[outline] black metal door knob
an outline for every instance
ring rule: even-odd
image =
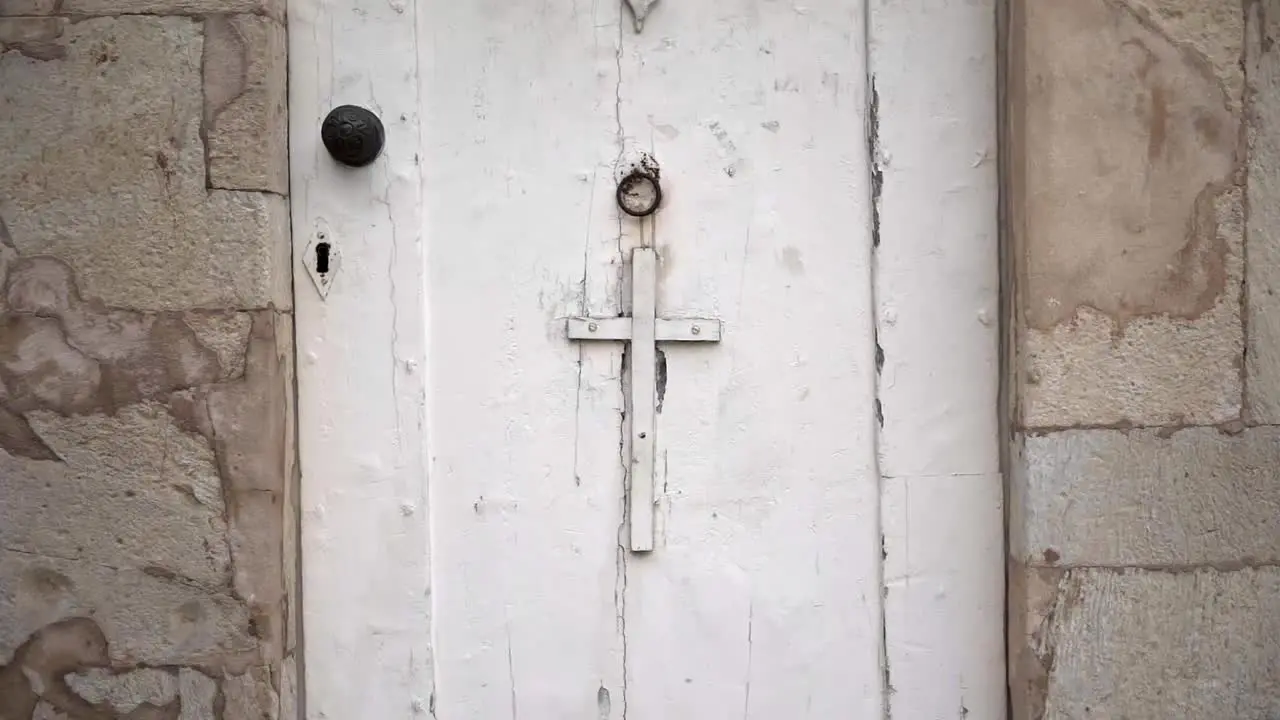
[[[378,117],[366,108],[350,105],[342,105],[331,110],[323,122],[321,130],[321,139],[329,154],[338,162],[351,167],[361,167],[372,163],[382,150],[385,139],[384,127]]]

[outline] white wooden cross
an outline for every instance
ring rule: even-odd
[[[568,318],[567,335],[572,340],[602,340],[630,342],[630,409],[631,455],[629,501],[630,548],[636,553],[653,550],[656,380],[656,342],[718,342],[721,337],[721,320],[705,318],[673,319],[656,317],[656,254],[652,248],[642,247],[632,251],[632,316],[626,317],[592,318],[586,317]]]

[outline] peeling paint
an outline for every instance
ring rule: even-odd
[[[884,177],[884,161],[880,147],[879,108],[879,96],[876,86],[876,80],[873,75],[869,80],[869,101],[867,117],[867,146],[871,161],[871,227],[873,248],[879,247],[881,240],[880,216]]]
[[[656,412],[662,414],[666,394],[668,378],[668,367],[666,354],[660,347],[656,351]]]

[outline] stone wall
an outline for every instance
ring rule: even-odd
[[[295,717],[295,546],[291,289],[287,203],[285,36],[282,0],[0,0],[0,720],[104,719],[237,720]]]
[[[1015,719],[1280,718],[1280,44],[1280,0],[1011,0],[1009,30],[1008,207],[1016,310],[1011,336],[1014,433],[1010,463],[1010,668]]]

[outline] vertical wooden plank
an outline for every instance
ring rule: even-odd
[[[618,4],[559,0],[525,3],[483,1],[417,3],[426,19],[419,65],[423,80],[422,108],[429,321],[435,644],[438,686],[436,712],[440,718],[621,718],[622,598],[617,585],[618,558],[630,544],[623,531],[622,343],[572,343],[564,334],[569,316],[614,316],[622,307],[618,293],[623,265],[611,177],[617,146],[615,110]]]
[[[417,51],[415,3],[379,0],[289,0],[291,185],[298,362],[305,699],[308,718],[420,719],[429,708],[432,697],[429,523],[424,453],[425,345],[421,245]],[[385,152],[372,166],[353,170],[333,162],[318,137],[322,120],[331,108],[350,102],[378,113],[386,129]],[[326,300],[322,300],[304,268],[304,250],[322,231],[343,259]]]
[[[656,257],[652,248],[642,247],[632,251],[632,339],[630,347],[631,357],[631,435],[632,461],[629,492],[630,546],[632,551],[645,552],[653,549],[654,454],[656,355],[655,337],[656,321]]]
[[[879,500],[876,466],[871,286],[870,177],[864,131],[867,105],[863,3],[858,0],[813,0],[802,4],[728,0],[721,2],[659,2],[651,6],[641,34],[625,24],[620,91],[622,131],[629,141],[652,152],[661,168],[665,204],[651,223],[660,263],[658,308],[663,316],[722,317],[722,343],[662,345],[657,441],[657,508],[655,551],[627,559],[628,713],[630,718],[880,718],[882,709]]]
[[[880,442],[885,559],[885,612],[890,716],[903,718],[944,717],[1003,718],[1005,711],[1003,628],[1004,569],[1002,490],[999,463],[998,399],[999,340],[995,0],[870,0],[870,68],[877,97],[872,139],[879,184],[875,292],[882,365],[879,388],[883,426]]]

